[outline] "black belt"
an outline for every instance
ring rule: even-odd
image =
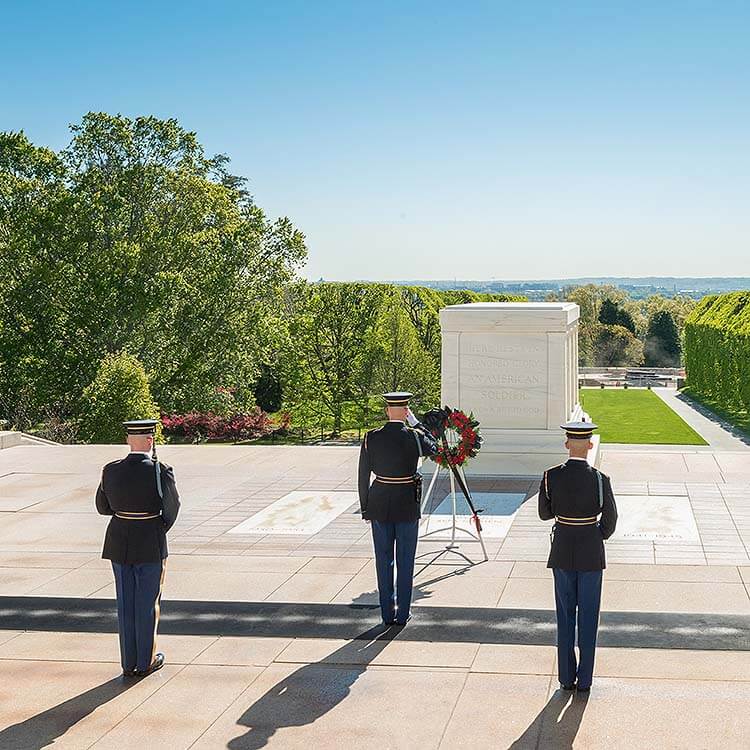
[[[120,511],[113,514],[118,518],[125,520],[147,520],[161,517],[159,513],[154,514],[146,512],[130,512]]]
[[[376,476],[375,481],[386,484],[412,484],[416,481],[414,475],[406,477],[394,477]]]

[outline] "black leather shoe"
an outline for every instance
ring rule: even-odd
[[[567,691],[572,691],[575,689],[575,685],[573,684],[566,685],[561,683],[560,686],[561,689]]]
[[[404,627],[412,618],[412,614],[409,614],[406,619],[402,621],[397,619],[395,622],[396,625],[400,627]]]
[[[129,670],[130,669],[124,669],[121,675],[125,678],[132,678],[137,676],[137,670],[133,669]]]
[[[149,675],[157,671],[163,667],[165,662],[165,658],[163,653],[157,653],[151,665],[147,670],[143,671],[136,671],[136,676],[144,677]]]
[[[590,687],[583,687],[577,686],[576,689],[578,693],[589,693],[591,688]]]

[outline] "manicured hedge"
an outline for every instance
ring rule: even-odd
[[[750,410],[750,291],[744,291],[704,297],[686,320],[685,330],[684,352],[688,388],[697,395],[709,399],[728,411]]]

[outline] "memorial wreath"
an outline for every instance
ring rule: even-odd
[[[440,466],[448,468],[463,466],[467,462],[478,454],[482,443],[482,439],[479,429],[479,423],[472,414],[467,415],[461,410],[446,407],[432,409],[425,415],[423,422],[438,442],[438,453],[431,458]]]

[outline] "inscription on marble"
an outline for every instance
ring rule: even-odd
[[[617,528],[612,540],[622,539],[690,543],[700,543],[700,537],[689,499],[683,496],[635,496],[623,495],[616,498],[619,514]]]
[[[459,351],[459,383],[461,403],[472,409],[485,426],[511,428],[544,428],[546,423],[547,379],[547,346],[546,337],[542,335],[480,334],[465,333],[461,337]]]

